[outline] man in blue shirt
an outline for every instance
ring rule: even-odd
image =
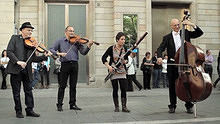
[[[56,41],[55,42],[52,48],[50,48],[50,51],[54,54],[58,54],[56,55],[60,56],[61,66],[60,72],[61,78],[60,85],[58,90],[57,109],[59,111],[63,111],[62,107],[63,103],[64,94],[67,83],[68,76],[70,78],[69,81],[70,90],[69,94],[70,98],[69,101],[70,109],[77,110],[82,110],[76,104],[76,89],[78,73],[78,61],[79,57],[78,54],[78,50],[82,55],[86,55],[89,51],[92,45],[93,45],[93,41],[89,41],[86,46],[78,42],[71,43],[70,40],[72,38],[76,35],[74,33],[74,28],[71,26],[67,26],[65,30],[65,37],[61,38]]]

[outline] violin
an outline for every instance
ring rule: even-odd
[[[47,54],[49,52],[46,48],[44,44],[36,42],[38,41],[34,39],[36,38],[30,37],[29,37],[24,40],[26,41],[24,41],[26,46],[31,48],[35,48],[38,52],[42,53],[46,52]],[[57,56],[51,55],[54,59],[58,57]]]
[[[27,37],[29,38],[26,38],[24,42],[25,42],[25,45],[31,48],[36,48],[37,51],[41,53],[48,52],[48,50],[46,50],[46,48],[43,43],[42,45],[40,42],[40,44],[34,39],[36,38],[31,37]]]
[[[85,44],[89,42],[89,39],[80,37],[81,36],[75,35],[69,38],[71,39],[69,40],[71,44],[73,44],[77,42],[83,44]],[[94,41],[93,42],[94,44],[98,45],[101,44]]]

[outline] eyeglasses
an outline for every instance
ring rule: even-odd
[[[176,25],[171,25],[177,27],[178,26],[179,28],[180,24],[174,24]]]
[[[74,30],[66,30],[69,32],[74,32]]]

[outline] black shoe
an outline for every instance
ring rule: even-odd
[[[35,117],[40,117],[40,114],[36,113],[33,111],[27,111],[26,114],[26,116]]]
[[[63,105],[57,105],[57,111],[61,111],[59,112],[63,111],[62,106]]]
[[[189,108],[189,110],[188,108],[186,112],[189,114],[193,114],[193,112],[192,108]]]
[[[175,113],[175,108],[169,108],[169,111],[167,112],[171,113]]]
[[[216,83],[212,86],[215,88],[216,88]]]
[[[16,112],[16,117],[19,118],[24,118],[24,114],[23,116],[22,112]]]
[[[140,92],[142,89],[142,87],[140,87],[139,90]]]
[[[7,86],[2,86],[1,89],[7,89]]]
[[[70,110],[73,110],[71,109],[76,110],[83,110],[76,105],[70,105]]]

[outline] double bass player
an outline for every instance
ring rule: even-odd
[[[163,40],[157,50],[158,54],[158,57],[157,62],[161,64],[162,62],[162,52],[166,50],[164,49],[167,49],[168,61],[167,63],[175,63],[174,61],[174,57],[178,49],[180,48],[181,44],[181,40],[180,21],[177,19],[172,19],[170,23],[170,26],[172,30],[171,32],[163,37]],[[175,113],[176,106],[177,102],[176,92],[175,85],[175,81],[178,77],[178,67],[170,65],[168,65],[167,70],[168,74],[169,86],[169,94],[170,104],[168,105],[169,111],[167,112],[171,113]],[[182,23],[191,27],[194,28],[194,31],[185,30],[185,41],[190,42],[191,37],[192,38],[196,38],[200,37],[203,33],[203,31],[196,25],[188,20],[184,20]],[[193,112],[193,108],[192,110],[193,104],[190,102],[186,102],[185,105],[187,111],[186,112],[190,114],[194,113]]]

